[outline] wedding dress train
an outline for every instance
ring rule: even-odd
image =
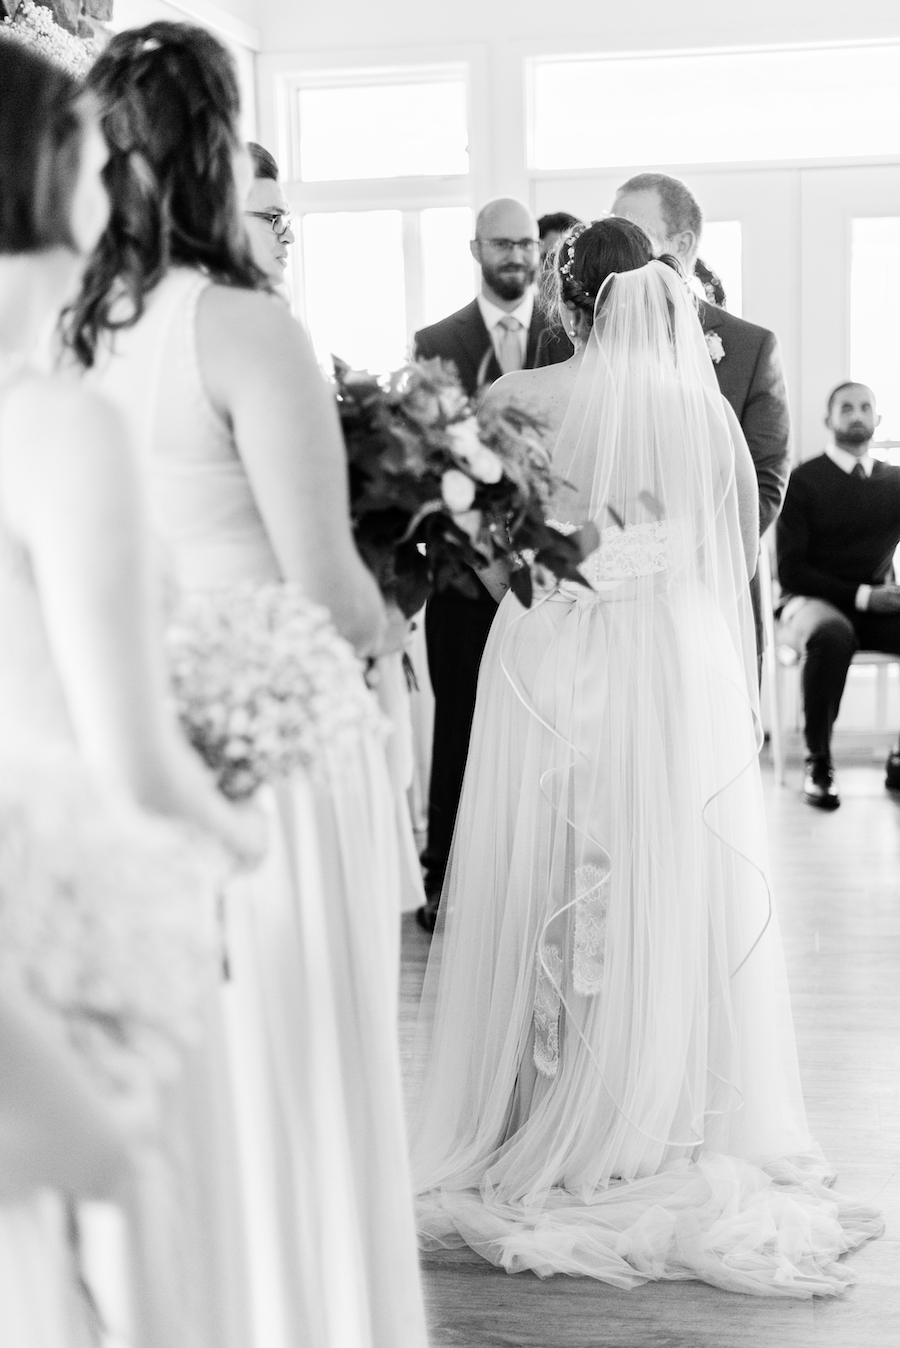
[[[625,1288],[653,1279],[698,1278],[731,1291],[800,1297],[838,1293],[853,1276],[838,1257],[882,1229],[881,1216],[828,1189],[832,1177],[806,1128],[777,917],[767,879],[766,836],[758,766],[755,674],[730,441],[697,318],[684,308],[675,277],[615,277],[618,305],[590,344],[554,458],[579,493],[561,527],[607,516],[599,550],[583,568],[592,588],[566,584],[540,595],[529,611],[508,594],[498,610],[482,662],[470,755],[422,1005],[425,1075],[412,1132],[420,1233],[427,1247],[466,1243],[506,1270],[588,1275]],[[658,314],[659,346],[645,333],[649,313]]]

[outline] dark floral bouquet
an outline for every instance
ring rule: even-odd
[[[578,566],[600,543],[593,524],[566,535],[546,523],[551,500],[566,485],[553,473],[539,422],[513,406],[483,408],[477,415],[452,366],[438,359],[412,363],[385,378],[353,370],[335,357],[335,379],[338,407],[348,454],[352,519],[358,549],[388,598],[408,617],[418,611],[431,592],[453,586],[471,597],[477,597],[480,583],[472,573],[504,558],[511,564],[510,587],[523,605],[531,606],[535,578],[544,575],[588,585]]]

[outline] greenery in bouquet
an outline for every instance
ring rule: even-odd
[[[519,408],[489,405],[476,413],[451,365],[438,359],[412,363],[384,378],[356,371],[335,357],[336,396],[348,457],[352,517],[358,549],[386,595],[409,617],[419,609],[431,592],[453,586],[475,598],[481,584],[472,573],[504,558],[511,566],[510,586],[522,604],[530,607],[536,579],[546,576],[588,585],[578,566],[600,541],[593,524],[566,535],[547,523],[551,500],[566,486],[552,470],[541,424]]]

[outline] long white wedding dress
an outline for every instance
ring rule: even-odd
[[[881,1216],[834,1195],[805,1121],[778,925],[766,876],[766,835],[758,765],[755,663],[730,435],[698,320],[680,280],[660,263],[616,277],[604,293],[554,452],[555,465],[576,490],[560,493],[556,508],[563,529],[594,519],[602,529],[601,548],[583,568],[592,588],[564,584],[525,609],[509,594],[502,601],[484,653],[467,772],[423,999],[424,1083],[413,1126],[413,1163],[423,1241],[436,1247],[464,1242],[506,1270],[588,1275],[625,1288],[653,1279],[697,1278],[734,1291],[800,1297],[836,1293],[853,1277],[837,1258],[881,1229]]]
[[[243,1157],[256,1348],[423,1348],[426,1338],[413,1218],[397,1037],[400,878],[395,803],[381,736],[369,731],[360,737],[351,769],[336,769],[327,788],[298,770],[285,784],[259,793],[272,822],[269,855],[259,871],[232,886],[227,917],[227,941],[232,977],[226,991],[234,1082],[243,1128]],[[196,307],[208,280],[196,270],[175,269],[152,291],[140,322],[115,334],[112,349],[101,350],[90,380],[118,405],[132,429],[146,474],[154,526],[169,549],[176,585],[187,591],[217,591],[242,583],[277,584],[282,576],[231,434],[210,405],[202,384],[196,345]]]

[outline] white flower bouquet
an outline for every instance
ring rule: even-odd
[[[525,606],[531,605],[534,575],[545,572],[580,585],[587,584],[578,566],[598,545],[600,539],[592,523],[566,537],[547,521],[552,498],[565,485],[552,469],[541,425],[525,412],[512,406],[475,410],[451,365],[437,359],[413,363],[382,379],[334,360],[337,401],[348,457],[351,509],[357,546],[385,593],[408,617],[415,613],[433,590],[453,586],[474,597],[481,591],[472,572],[504,557],[512,563],[511,588]]]
[[[326,610],[308,600],[291,584],[248,585],[183,596],[167,635],[171,679],[180,720],[190,741],[216,775],[220,790],[231,799],[247,798],[260,786],[303,768],[322,780],[337,770],[364,730],[383,731],[384,721],[363,680],[361,665],[350,646],[338,635]]]
[[[52,10],[43,4],[35,5],[32,0],[22,0],[10,17],[5,17],[0,24],[0,35],[22,43],[64,70],[74,78],[82,79],[98,54],[98,45],[93,38],[82,38],[68,31],[55,22]]]

